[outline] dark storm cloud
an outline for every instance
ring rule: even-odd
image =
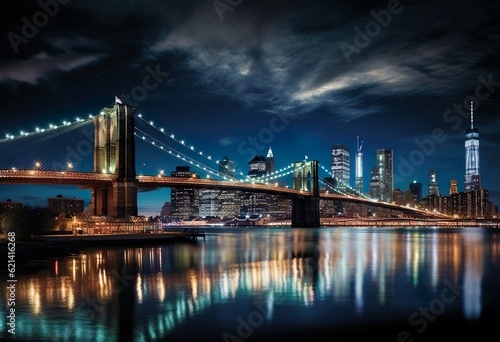
[[[152,47],[154,53],[181,51],[187,55],[186,67],[199,73],[199,82],[212,93],[237,99],[250,106],[266,106],[269,111],[301,113],[325,106],[346,120],[378,112],[382,108],[372,105],[359,106],[360,97],[367,95],[378,96],[405,96],[409,94],[440,94],[459,93],[478,76],[476,66],[485,61],[495,48],[495,41],[491,39],[497,33],[491,26],[491,19],[480,6],[467,6],[463,11],[442,17],[444,13],[450,13],[453,3],[438,5],[431,3],[401,4],[399,13],[392,16],[386,28],[381,27],[378,35],[370,39],[369,45],[352,55],[350,64],[338,46],[343,42],[353,45],[357,28],[364,29],[366,23],[375,21],[372,10],[379,14],[387,3],[380,2],[355,13],[353,5],[334,6],[327,3],[301,7],[299,12],[279,11],[265,23],[259,16],[266,11],[264,4],[261,12],[254,12],[242,5],[224,15],[231,20],[222,22],[204,7],[200,7],[190,18],[161,37]],[[486,42],[484,50],[473,49],[476,35]],[[357,97],[344,97],[345,91],[357,91]],[[342,19],[349,14],[352,20]],[[449,31],[444,28],[450,25],[453,29]]]
[[[467,121],[464,116],[457,126],[443,119],[443,113],[475,92],[480,76],[498,81],[498,47],[500,43],[500,27],[495,20],[500,6],[497,1],[401,1],[388,19],[382,19],[394,1],[269,1],[245,0],[223,14],[223,21],[213,5],[214,0],[192,1],[98,1],[69,1],[59,7],[59,12],[15,53],[6,37],[9,32],[21,33],[23,16],[29,19],[40,9],[38,1],[6,1],[4,7],[9,9],[0,24],[3,36],[0,53],[0,92],[3,96],[0,109],[6,128],[1,134],[14,133],[20,129],[32,130],[31,125],[71,118],[66,115],[87,115],[111,103],[115,95],[128,94],[143,82],[147,66],[169,72],[168,79],[148,94],[138,106],[157,123],[168,124],[172,132],[190,137],[195,145],[219,149],[210,153],[229,154],[237,163],[242,154],[235,149],[251,135],[257,135],[273,116],[284,114],[293,119],[283,132],[276,132],[270,142],[278,160],[287,163],[298,154],[317,152],[324,165],[328,164],[329,144],[354,142],[357,133],[367,140],[365,148],[390,147],[406,158],[416,147],[414,140],[428,138],[434,128],[442,128],[449,138],[416,172],[425,180],[427,168],[439,168],[443,161],[459,166],[448,178],[463,178],[464,153],[463,140]],[[498,87],[480,104],[478,122],[481,134],[481,152],[485,184],[493,184],[492,170],[499,170],[497,158],[490,158],[499,148],[494,134],[498,123]],[[378,22],[380,28],[361,46],[357,35]],[[375,151],[366,150],[366,178]],[[354,46],[356,50],[347,56],[341,44]],[[281,156],[279,143],[287,147]]]
[[[99,59],[97,56],[87,55],[77,55],[49,56],[45,53],[41,53],[28,60],[14,61],[0,65],[0,82],[14,81],[35,84],[42,79],[46,79],[50,77],[57,77],[57,74],[70,72],[75,69],[97,61]]]

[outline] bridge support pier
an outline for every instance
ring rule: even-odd
[[[301,196],[292,200],[292,227],[320,227],[319,195],[318,174],[318,160],[306,161],[294,162],[293,182],[293,189],[300,190],[309,193],[311,196]]]
[[[292,227],[320,227],[320,218],[319,201],[319,197],[309,197],[305,198],[296,198],[292,200]]]

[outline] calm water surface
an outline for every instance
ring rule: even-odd
[[[269,228],[206,228],[206,239],[194,243],[180,242],[149,247],[87,249],[79,256],[53,260],[34,273],[24,274],[17,269],[16,300],[16,339],[64,341],[261,341],[297,338],[305,340],[344,341],[350,340],[425,341],[458,338],[462,340],[482,340],[486,333],[494,332],[500,317],[500,230],[476,228],[449,229],[407,228],[321,228],[313,229]],[[2,337],[7,337],[7,319],[4,313],[0,319]],[[4,286],[0,305],[5,313],[7,290]]]

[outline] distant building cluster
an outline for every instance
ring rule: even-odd
[[[161,216],[166,217],[174,221],[189,220],[194,220],[198,217],[207,218],[234,219],[232,218],[255,216],[276,219],[289,219],[291,215],[291,209],[290,200],[278,195],[273,195],[243,191],[219,190],[213,189],[171,188],[171,202],[166,202],[162,209]],[[256,155],[248,164],[248,172],[247,177],[258,181],[260,177],[271,174],[275,171],[275,164],[274,157],[271,147],[266,156]],[[219,164],[219,172],[230,177],[235,177],[234,163],[226,155]],[[177,166],[175,171],[171,173],[171,177],[200,177],[187,166]]]
[[[13,209],[21,209],[23,205],[21,204],[23,203],[19,202],[12,201],[10,198],[5,201],[0,202],[0,209],[4,209],[8,210]]]
[[[47,207],[54,216],[60,215],[61,213],[68,216],[75,216],[84,212],[84,200],[79,198],[65,198],[59,193],[56,197],[48,198],[47,201]],[[0,202],[0,209],[22,209],[23,205],[22,202],[18,202],[8,199],[5,201]]]
[[[471,102],[471,126],[467,130],[465,136],[465,159],[464,192],[459,192],[456,178],[450,182],[449,195],[444,195],[439,186],[437,169],[430,169],[426,197],[422,193],[423,187],[421,182],[414,181],[409,184],[407,189],[394,188],[394,152],[390,149],[376,149],[376,163],[371,168],[369,181],[363,182],[363,140],[360,144],[358,135],[355,157],[354,187],[351,187],[351,173],[350,150],[345,145],[335,144],[331,146],[331,177],[325,177],[321,191],[333,190],[342,194],[366,196],[379,201],[446,214],[454,217],[467,218],[489,218],[497,215],[498,210],[488,199],[489,191],[482,188],[479,166],[479,131],[474,126],[473,105]],[[218,217],[222,218],[257,215],[274,219],[288,219],[291,215],[291,205],[290,200],[274,195],[244,191],[234,191],[207,189],[188,189],[172,188],[171,202],[165,204],[161,213],[163,217],[168,217],[174,220],[183,220],[195,217]],[[320,200],[321,217],[344,216],[362,217],[369,216],[392,217],[397,211],[364,204],[355,204],[341,201]],[[275,171],[275,162],[272,150],[270,147],[267,155],[256,155],[248,164],[248,178],[256,180]],[[234,177],[234,163],[226,155],[219,165],[219,172],[230,177]],[[172,177],[199,177],[186,166],[178,166],[176,171],[172,172]],[[364,190],[365,184],[368,189]]]
[[[376,149],[376,164],[371,168],[368,192],[364,192],[363,183],[363,159],[362,144],[357,136],[357,150],[355,158],[355,176],[354,191],[359,195],[366,195],[370,198],[385,202],[392,202],[396,204],[442,213],[456,217],[467,218],[492,217],[497,215],[498,210],[488,199],[488,191],[482,188],[479,166],[479,131],[474,126],[473,102],[471,105],[471,126],[467,130],[465,136],[465,163],[464,192],[458,192],[457,180],[451,180],[449,197],[440,193],[436,169],[429,170],[428,196],[422,197],[422,183],[415,181],[409,184],[407,191],[399,188],[394,189],[393,178],[393,151],[388,149]],[[349,188],[350,162],[349,149],[343,145],[331,145],[331,170],[332,176],[324,179],[341,193]],[[322,215],[326,217],[330,215],[361,216],[377,214],[386,216],[391,215],[390,211],[378,208],[370,208],[366,205],[355,205],[344,203],[322,203]]]

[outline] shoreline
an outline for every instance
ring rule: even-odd
[[[205,239],[204,231],[194,230],[179,232],[147,233],[127,234],[109,234],[87,235],[44,235],[38,236],[30,240],[18,241],[15,242],[15,263],[26,271],[35,270],[50,259],[67,257],[80,254],[83,249],[97,247],[107,247],[148,246],[162,244],[183,242],[196,243],[199,237]],[[0,251],[7,253],[7,243],[0,244]],[[0,271],[2,274],[7,271],[1,264]]]

